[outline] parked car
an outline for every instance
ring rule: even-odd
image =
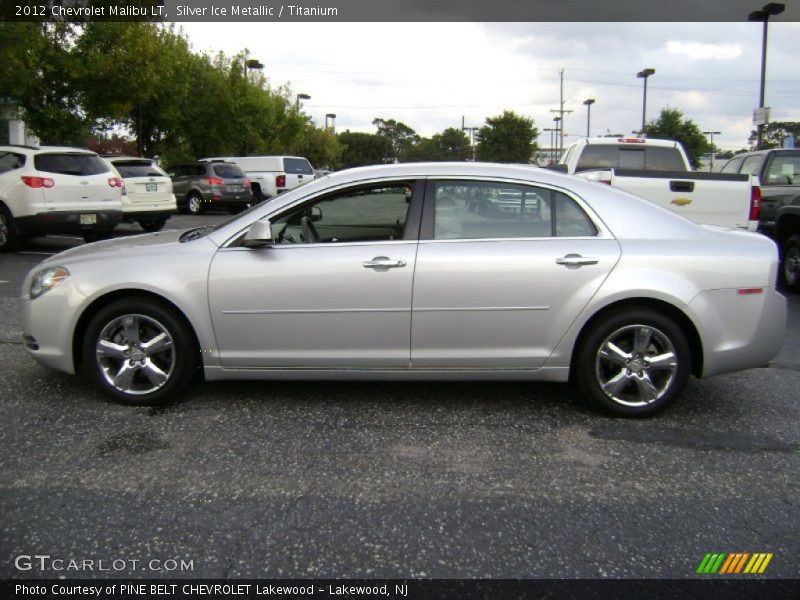
[[[61,233],[81,234],[88,242],[110,233],[122,219],[121,180],[104,160],[93,152],[78,148],[47,146],[24,146],[9,145],[0,147],[0,251],[14,250],[22,238],[38,235]]]
[[[260,202],[295,188],[316,178],[314,169],[306,158],[290,156],[248,156],[244,157],[226,157],[204,158],[200,160],[211,162],[224,161],[233,163],[239,166],[250,179],[255,202]]]
[[[563,171],[607,184],[641,197],[698,223],[755,231],[758,225],[760,194],[758,177],[748,175],[713,173],[693,171],[681,145],[677,141],[642,138],[623,138],[603,137],[582,139],[570,145],[565,151],[558,165]]]
[[[800,150],[780,149],[772,149],[739,154],[726,162],[722,169],[722,173],[737,173],[757,176],[761,183],[761,209],[758,227],[758,231],[773,238],[780,247],[782,260],[781,277],[787,290],[800,294]]]
[[[175,196],[172,192],[172,183],[168,175],[150,159],[144,158],[112,156],[106,158],[123,181],[122,196],[123,222],[137,222],[147,233],[161,230],[170,216],[176,213],[177,209]]]
[[[252,205],[253,199],[249,178],[235,164],[223,162],[213,163],[195,161],[173,165],[166,170],[172,180],[173,190],[179,211],[191,214],[199,214],[208,209],[225,209],[234,214]]]
[[[176,396],[200,367],[206,379],[409,379],[575,381],[586,398],[615,416],[648,416],[662,410],[677,398],[691,374],[700,377],[766,365],[781,347],[786,324],[786,299],[774,289],[778,260],[776,244],[760,234],[696,225],[648,202],[603,185],[530,167],[473,163],[412,163],[350,169],[319,179],[216,226],[156,233],[68,250],[48,259],[30,272],[23,285],[22,316],[25,349],[42,364],[73,374],[80,366],[103,391],[126,405],[158,404]],[[474,187],[510,199],[536,195],[542,210],[517,212],[517,218],[494,219],[468,210],[468,199]]]

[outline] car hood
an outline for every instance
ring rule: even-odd
[[[45,260],[43,265],[59,264],[88,259],[94,260],[98,259],[116,257],[122,254],[133,253],[144,249],[159,251],[164,251],[166,246],[178,244],[181,236],[186,230],[169,230],[157,232],[116,238],[84,245],[64,251]]]

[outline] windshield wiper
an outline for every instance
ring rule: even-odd
[[[193,240],[202,237],[211,231],[215,230],[215,226],[205,226],[191,229],[183,233],[179,238],[179,242],[183,243],[184,242]]]

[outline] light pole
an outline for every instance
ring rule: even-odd
[[[719,135],[722,133],[719,131],[704,131],[703,134],[710,136],[710,142],[711,148],[710,157],[709,172],[713,171],[714,159],[714,142],[713,144],[714,135]]]
[[[251,70],[262,70],[265,66],[259,60],[255,59],[247,59],[244,64],[245,68],[245,79],[248,80],[248,72]]]
[[[307,94],[303,93],[298,93],[296,96],[296,111],[299,112],[300,108],[300,101],[303,100],[307,100],[311,99],[311,96]]]
[[[591,98],[584,101],[583,104],[587,106],[587,129],[586,138],[590,137],[590,122],[591,106],[596,100]]]
[[[655,69],[651,68],[647,68],[637,73],[637,78],[641,78],[644,80],[643,91],[643,98],[642,121],[641,127],[640,134],[644,134],[645,127],[646,113],[647,89],[647,80],[649,76],[655,74]]]
[[[326,130],[330,129],[332,133],[335,133],[335,122],[336,114],[332,113],[327,113],[325,116],[326,121],[325,122],[325,126]],[[330,125],[328,124],[330,119]]]
[[[768,25],[769,17],[777,15],[785,11],[785,4],[781,3],[768,3],[760,10],[751,12],[748,16],[748,21],[763,22],[761,65],[759,108],[764,110],[765,106],[765,88],[766,66],[767,51]],[[762,149],[763,133],[764,123],[757,123],[757,150]]]
[[[553,119],[555,126],[555,132],[556,130],[555,139],[556,145],[559,146],[556,150],[558,156],[560,156],[560,144],[558,142],[560,135],[561,130],[560,125],[561,117],[554,117]]]

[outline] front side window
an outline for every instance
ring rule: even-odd
[[[503,183],[464,181],[436,182],[434,204],[434,239],[486,239],[597,236],[597,230],[587,215],[574,200],[561,192],[539,187]]]
[[[290,244],[305,243],[331,243],[403,240],[414,183],[410,182],[391,182],[354,188],[332,194],[289,211],[272,221],[273,234],[277,242]]]

